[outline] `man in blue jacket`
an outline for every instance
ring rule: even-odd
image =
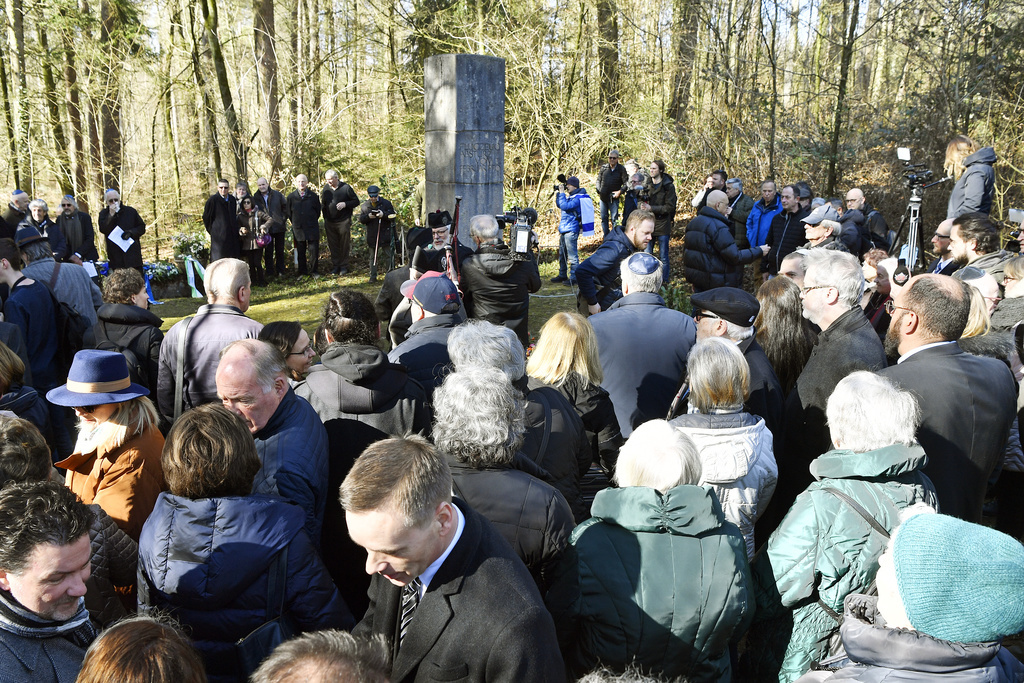
[[[755,248],[766,243],[771,223],[774,217],[783,210],[777,194],[776,182],[766,179],[761,185],[761,199],[755,203],[747,218],[746,227],[747,237],[750,247]]]
[[[655,216],[648,210],[638,209],[631,212],[624,231],[618,226],[614,227],[592,256],[578,266],[576,273],[580,302],[586,302],[588,314],[593,315],[607,309],[622,296],[621,286],[619,282],[619,268],[621,261],[636,251],[643,251],[651,240],[655,226]],[[582,314],[583,308],[582,303],[579,307]]]
[[[570,176],[556,195],[556,205],[562,211],[559,226],[559,274],[550,282],[576,284],[575,272],[579,263],[577,245],[578,237],[587,219],[592,231],[594,214],[593,202],[584,188],[580,187],[580,180],[576,177]]]

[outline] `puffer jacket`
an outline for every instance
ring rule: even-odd
[[[188,632],[204,660],[209,681],[245,681],[237,659],[235,643],[267,621],[268,580],[275,556],[287,549],[284,611],[303,632],[334,628],[351,629],[356,622],[331,581],[303,527],[303,510],[276,497],[259,495],[191,500],[164,492],[146,523],[139,544],[138,586],[140,610],[168,609]]]
[[[254,434],[257,451],[262,466],[254,481],[252,492],[280,496],[300,506],[306,513],[305,528],[312,542],[319,548],[328,490],[328,442],[326,429],[319,417],[307,401],[296,395],[291,387],[266,425]]]
[[[560,234],[569,233],[579,233],[582,229],[582,222],[580,205],[581,200],[585,199],[592,202],[585,188],[581,187],[570,193],[559,192],[556,196],[556,205],[561,211],[561,215],[558,230]]]
[[[848,252],[861,256],[871,248],[870,231],[865,217],[862,211],[854,209],[845,211],[841,217],[840,226],[840,238],[847,248]]]
[[[739,249],[735,241],[728,219],[714,208],[704,206],[687,226],[684,239],[685,247],[684,256],[685,278],[697,292],[725,286],[738,288],[742,286],[743,266],[762,256],[761,248]]]
[[[895,683],[954,681],[958,683],[1014,683],[1024,680],[1024,666],[999,642],[956,643],[935,638],[917,631],[886,627],[877,607],[878,597],[863,595],[849,595],[845,603],[845,616],[841,631],[846,656],[829,664],[829,671],[813,672],[801,678],[800,683],[859,681],[874,683],[880,681]]]
[[[521,260],[513,258],[508,245],[482,245],[477,252],[462,263],[461,284],[465,293],[464,302],[468,316],[475,319],[481,319],[513,330],[525,347],[529,345],[529,312],[530,294],[540,289],[541,281],[537,264],[531,253]]]
[[[729,217],[732,232],[737,245],[741,249],[751,248],[746,233],[746,223],[755,202],[751,197],[741,192],[735,199],[730,200],[731,211]]]
[[[137,576],[138,546],[99,505],[89,505],[95,516],[90,529],[91,561],[91,573],[86,585],[85,605],[94,621],[105,627],[111,625],[128,614],[123,603],[115,591],[114,586],[135,586]]]
[[[103,304],[97,311],[98,323],[92,328],[97,349],[102,342],[109,342],[118,346],[123,346],[135,356],[145,376],[139,377],[137,381],[149,390],[151,399],[156,400],[158,385],[160,350],[164,337],[160,328],[164,321],[147,309],[127,304]],[[114,350],[108,346],[103,345],[108,350]]]
[[[682,485],[661,493],[645,486],[600,490],[593,503],[593,518],[576,528],[571,537],[578,555],[580,598],[572,609],[578,631],[573,646],[565,652],[567,664],[580,676],[600,663],[619,669],[631,663],[664,678],[686,677],[687,681],[730,681],[729,644],[738,641],[749,624],[754,608],[751,581],[740,530],[726,520],[712,487]]]
[[[991,316],[992,332],[1009,332],[1016,324],[1024,319],[1024,297],[1014,297],[1010,298],[1005,298],[998,303]]]
[[[713,414],[686,414],[673,419],[670,423],[685,432],[696,444],[700,453],[702,466],[701,484],[711,486],[717,494],[727,520],[737,526],[743,534],[748,558],[753,557],[755,549],[754,532],[755,523],[768,504],[777,484],[778,470],[773,451],[773,437],[762,419],[743,412]]]
[[[32,387],[16,384],[12,384],[8,389],[7,393],[0,395],[0,410],[10,412],[18,417],[28,421],[38,428],[40,432],[49,442],[52,438],[47,401]]]
[[[648,202],[655,217],[655,229],[653,233],[654,237],[671,235],[672,228],[677,204],[677,194],[672,176],[666,173],[661,173],[661,183],[649,183],[650,192]]]
[[[410,377],[403,366],[390,363],[384,353],[376,347],[335,343],[330,345],[321,357],[322,363],[314,366],[304,381],[294,386],[295,393],[308,401],[322,421],[327,433],[329,452],[327,489],[329,493],[325,507],[321,546],[324,563],[353,613],[362,615],[368,606],[367,591],[370,579],[361,563],[350,561],[364,551],[349,538],[344,514],[337,491],[355,460],[367,446],[377,441],[410,433],[429,436],[432,415],[423,387]]]
[[[750,632],[742,672],[748,680],[791,682],[808,671],[812,663],[829,655],[830,637],[836,633],[845,596],[867,590],[878,570],[878,558],[887,546],[888,538],[874,530],[854,508],[828,490],[839,490],[858,502],[890,534],[898,523],[900,510],[921,502],[936,508],[937,501],[931,481],[920,471],[928,460],[922,447],[916,446],[895,445],[862,453],[839,450],[828,451],[809,465],[816,481],[799,495],[780,526],[756,555],[752,565],[758,613]]]
[[[848,244],[840,238],[833,235],[827,238],[822,242],[816,245],[806,241],[800,248],[805,250],[816,249],[822,249],[838,251],[845,253],[856,253],[851,251]]]
[[[577,267],[576,276],[581,297],[591,305],[600,303],[604,311],[622,296],[621,289],[620,262],[636,251],[635,246],[625,234],[619,226],[612,228],[594,253]]]
[[[947,204],[947,218],[955,218],[961,215],[974,212],[989,214],[991,209],[994,187],[994,171],[992,165],[996,162],[997,158],[993,147],[984,147],[964,159],[965,170],[954,186]]]
[[[542,596],[546,596],[557,577],[570,536],[575,524],[572,512],[564,498],[558,491],[539,476],[543,474],[532,461],[518,453],[509,466],[491,466],[478,468],[449,458],[453,481],[453,493],[469,504],[472,509],[488,519],[495,528],[509,543],[530,571]]]
[[[758,247],[766,243],[771,224],[774,217],[782,211],[781,200],[777,194],[772,204],[766,206],[763,199],[756,201],[747,218],[746,227],[747,237],[750,247]]]

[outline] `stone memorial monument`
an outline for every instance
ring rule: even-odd
[[[454,213],[456,196],[461,196],[459,236],[462,243],[471,244],[467,223],[474,214],[503,214],[505,59],[471,54],[445,54],[427,58],[424,69],[426,191],[425,196],[428,211],[442,209]]]

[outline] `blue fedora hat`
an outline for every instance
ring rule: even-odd
[[[45,396],[53,404],[70,407],[87,406],[123,402],[150,394],[149,390],[142,386],[131,382],[127,362],[124,356],[119,352],[96,350],[83,350],[76,353],[65,385],[52,389]]]

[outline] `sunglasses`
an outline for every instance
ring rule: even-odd
[[[715,315],[708,313],[697,313],[693,315],[694,322],[698,322],[702,319],[721,319],[720,316]]]
[[[100,406],[96,405],[92,405],[94,406],[89,406],[75,407],[74,410],[79,412],[83,414],[91,414]]]

